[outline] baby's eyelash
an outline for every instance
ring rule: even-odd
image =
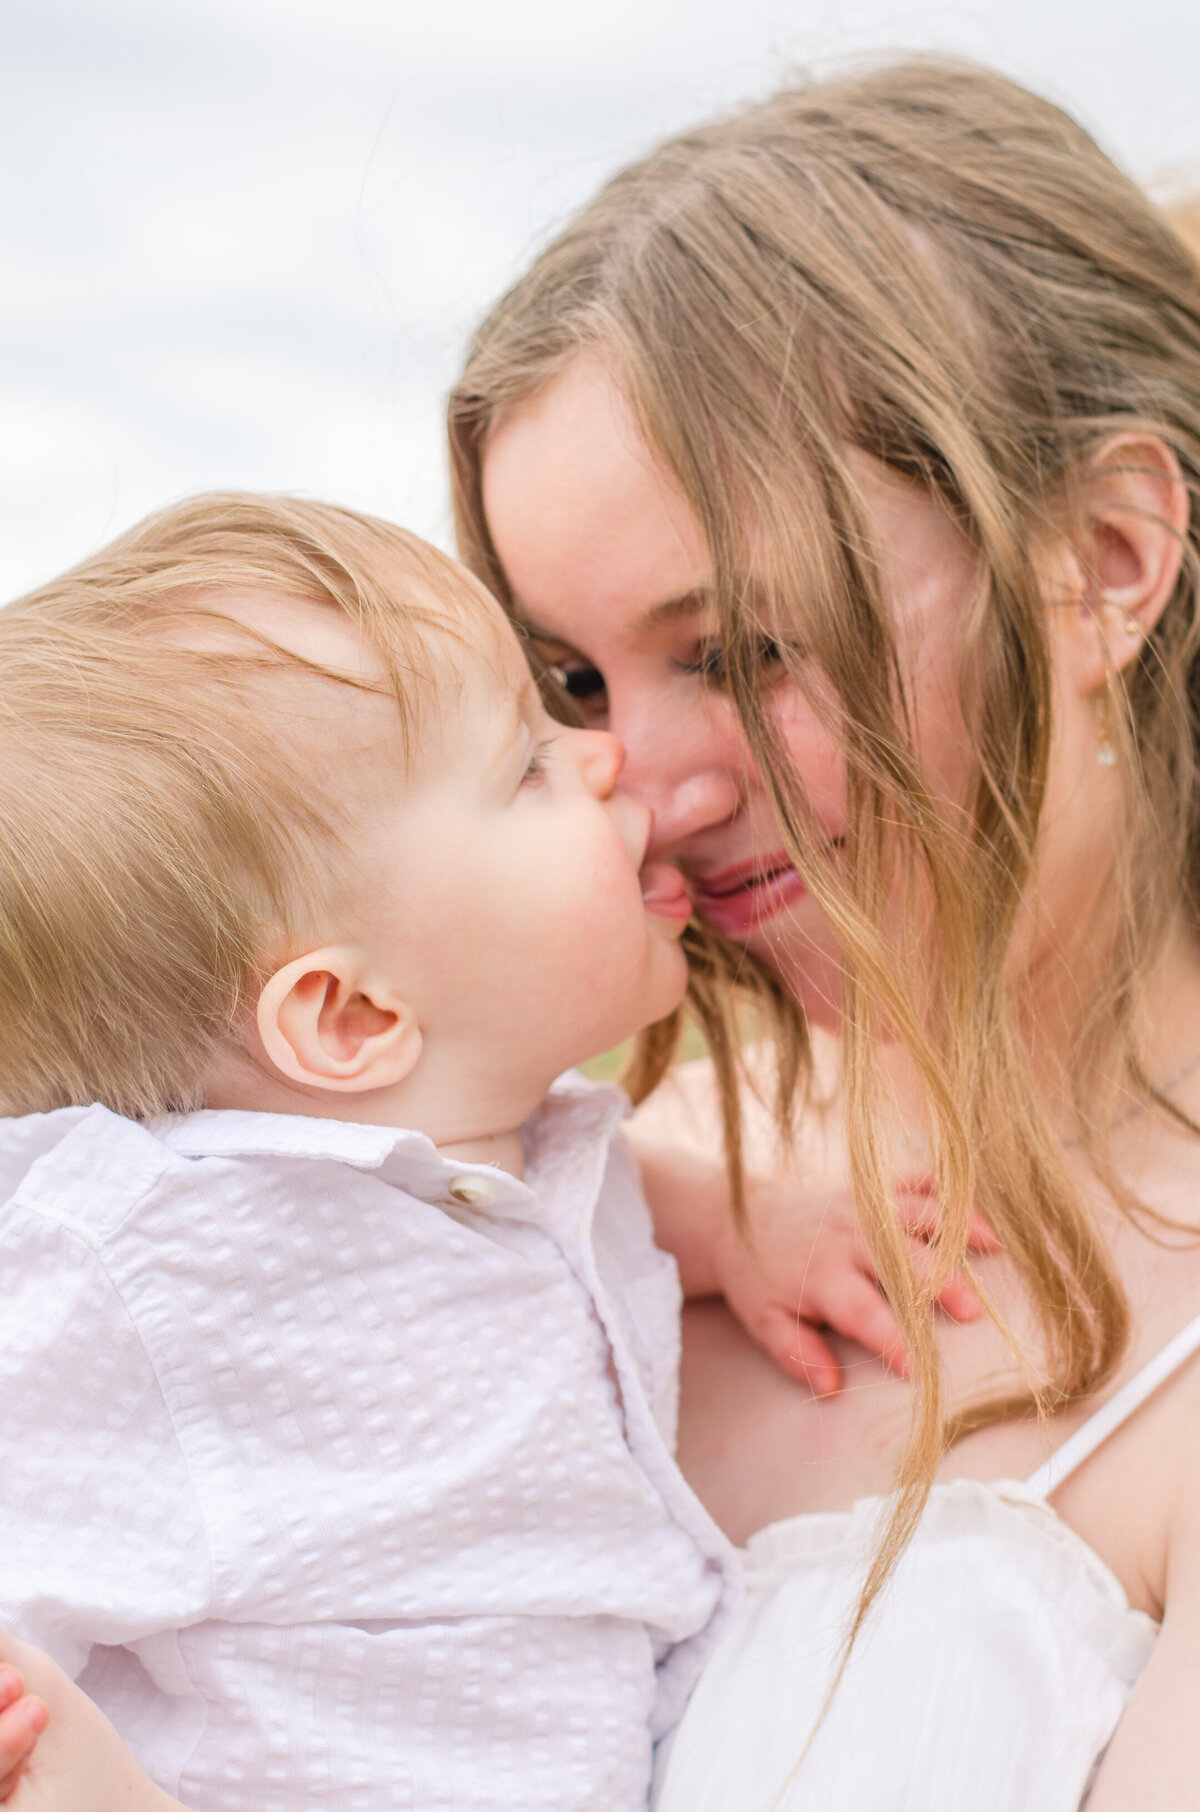
[[[522,784],[532,778],[537,778],[545,773],[550,755],[557,738],[550,737],[535,744],[522,777]]]

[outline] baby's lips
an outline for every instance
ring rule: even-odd
[[[640,872],[640,881],[643,900],[646,909],[663,917],[686,921],[691,915],[692,905],[685,881],[679,869],[670,863],[655,861],[644,864]]]

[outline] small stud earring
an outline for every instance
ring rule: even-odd
[[[1124,621],[1125,635],[1132,640],[1140,640],[1142,635],[1141,625],[1132,613],[1127,613]]]

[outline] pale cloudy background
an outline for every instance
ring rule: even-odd
[[[1200,0],[972,0],[960,5],[884,0],[507,0],[0,0],[0,599],[49,575],[162,501],[219,484],[293,489],[373,508],[448,541],[440,403],[471,325],[551,227],[615,167],[673,128],[776,83],[791,69],[862,49],[936,47],[968,52],[1065,99],[1138,175],[1200,173]]]

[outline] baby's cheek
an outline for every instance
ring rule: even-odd
[[[596,880],[593,890],[597,905],[606,905],[610,913],[621,912],[635,918],[641,911],[641,884],[638,872],[624,846],[618,843],[597,866]]]
[[[600,978],[612,974],[612,964],[641,943],[645,934],[645,914],[638,878],[627,857],[621,856],[580,869],[568,914],[571,924],[570,940],[577,965],[595,970]]]

